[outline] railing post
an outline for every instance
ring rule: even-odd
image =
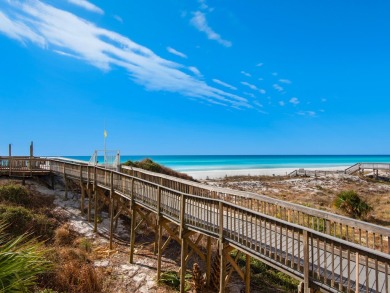
[[[9,158],[8,162],[9,168],[9,175],[11,178],[12,170],[12,147],[10,143],[9,146]]]
[[[95,165],[94,170],[94,227],[93,231],[96,232],[97,232],[97,213],[98,199],[97,182],[97,169]]]
[[[187,261],[186,263],[186,258],[188,251],[187,243],[185,235],[185,203],[186,199],[185,194],[181,193],[180,214],[180,232],[179,232],[181,243],[181,260],[180,281],[180,293],[185,292],[185,281],[186,267]]]
[[[114,196],[114,189],[113,176],[113,172],[111,172],[110,175],[110,250],[112,250],[113,246],[112,244],[113,240],[113,235],[114,225],[113,221],[114,213],[114,203],[115,205]]]
[[[303,230],[303,240],[304,260],[303,258],[304,264],[304,291],[305,293],[309,293],[310,284],[309,275],[309,239],[307,230]]]

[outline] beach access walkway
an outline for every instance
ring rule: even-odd
[[[13,167],[20,166],[36,176],[46,174],[63,176],[65,184],[65,195],[70,189],[70,182],[77,182],[81,190],[80,205],[82,212],[87,211],[86,217],[93,222],[95,231],[98,229],[98,213],[104,204],[108,205],[110,212],[110,245],[112,245],[115,222],[120,214],[128,214],[131,218],[130,261],[132,263],[137,230],[142,223],[147,223],[156,233],[155,249],[158,258],[157,279],[161,277],[161,257],[170,241],[176,241],[181,245],[180,272],[181,283],[179,291],[184,292],[185,276],[188,260],[193,254],[197,254],[204,263],[206,270],[206,283],[222,293],[234,270],[245,282],[245,292],[250,292],[250,259],[255,258],[297,279],[302,281],[301,292],[310,292],[310,288],[328,292],[390,292],[390,229],[380,226],[252,193],[219,188],[129,167],[123,167],[118,171],[66,159],[56,159],[29,157],[0,157],[2,175],[21,174]],[[245,268],[241,269],[232,253],[234,250],[245,256],[246,262]],[[203,248],[198,245],[202,238],[207,239],[207,244]],[[212,254],[218,254],[218,263],[213,262]],[[217,244],[218,251],[213,253],[212,243]],[[164,230],[170,237],[163,237]],[[215,275],[215,266],[219,269]]]
[[[354,174],[358,172],[364,173],[365,170],[372,170],[374,175],[377,177],[379,176],[379,171],[385,171],[390,172],[390,163],[357,163],[344,170],[311,170],[299,169],[295,170],[287,175],[291,177],[296,176],[308,176],[312,177],[323,176],[338,174],[350,174],[348,175]]]

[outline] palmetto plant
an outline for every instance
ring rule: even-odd
[[[344,211],[350,216],[354,218],[363,218],[373,209],[367,202],[360,198],[358,194],[354,191],[352,190],[348,190],[350,191],[343,191],[338,194],[334,202],[335,206],[340,209]]]
[[[11,238],[4,233],[6,225],[0,222],[0,293],[11,292],[28,292],[29,290],[35,283],[39,274],[43,273],[49,270],[51,264],[45,259],[44,255],[43,244],[36,241],[36,239],[29,239],[29,234],[24,234],[15,238]]]

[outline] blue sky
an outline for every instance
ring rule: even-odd
[[[29,141],[34,141],[37,155],[89,155],[96,149],[103,149],[103,128],[108,130],[107,147],[129,155],[155,154],[389,154],[390,74],[390,5],[388,1],[332,1],[281,0],[265,1],[201,0],[131,1],[41,0],[21,1],[7,0],[0,3],[0,87],[1,117],[0,154],[7,155],[8,143],[12,143],[15,154],[28,154]]]

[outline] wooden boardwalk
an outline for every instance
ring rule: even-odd
[[[81,188],[81,206],[84,211],[84,200],[88,196],[88,219],[92,214],[92,209],[98,211],[99,201],[106,200],[110,206],[111,224],[110,238],[112,242],[113,224],[120,211],[119,206],[126,210],[130,210],[131,220],[130,262],[134,253],[135,231],[141,222],[146,222],[156,230],[156,251],[158,255],[157,277],[161,275],[161,256],[169,240],[174,240],[181,244],[181,267],[186,268],[189,257],[195,253],[205,262],[207,283],[210,284],[211,256],[211,241],[217,241],[220,255],[219,289],[222,293],[232,271],[225,268],[229,262],[246,283],[245,291],[249,293],[250,275],[249,259],[253,257],[304,282],[305,292],[309,292],[309,288],[316,288],[329,292],[390,292],[390,277],[389,273],[390,259],[390,229],[255,194],[208,186],[137,169],[124,168],[119,172],[68,160],[50,159],[40,166],[50,166],[50,172],[63,176],[66,182],[70,179],[79,183]],[[229,253],[235,249],[246,255],[248,264],[243,272]],[[202,237],[207,237],[207,252],[200,249],[197,244]],[[163,229],[170,234],[169,238],[163,243]],[[95,230],[97,226],[97,212],[94,212]],[[180,276],[184,280],[185,268]],[[195,242],[190,237],[199,236]],[[184,281],[180,290],[184,293]],[[167,223],[175,224],[176,230]],[[137,223],[137,214],[141,221]]]
[[[379,170],[384,171],[390,172],[390,163],[357,163],[344,170],[312,170],[298,169],[291,172],[291,173],[287,175],[291,177],[296,176],[309,176],[314,177],[321,176],[325,176],[337,174],[347,174],[351,175],[357,172],[362,172],[362,173],[366,170],[372,170],[377,177]]]

